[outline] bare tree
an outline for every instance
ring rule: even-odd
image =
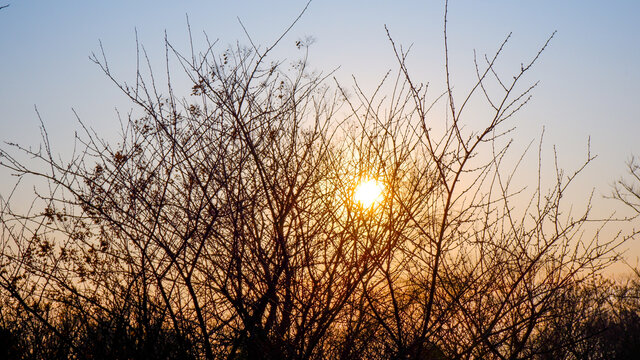
[[[434,106],[427,101],[427,86],[413,82],[405,63],[406,55],[391,39],[400,67],[390,97],[376,93],[368,97],[357,87],[359,97],[356,103],[348,102],[362,132],[352,146],[365,145],[357,162],[368,164],[389,187],[391,192],[374,223],[393,223],[393,228],[385,235],[386,255],[364,282],[360,300],[367,305],[361,310],[377,328],[379,346],[369,346],[367,358],[531,358],[538,351],[531,339],[540,332],[552,311],[557,298],[573,286],[587,279],[615,259],[611,251],[619,240],[582,236],[589,221],[590,204],[581,214],[565,216],[561,199],[568,186],[593,157],[588,153],[584,164],[568,177],[557,168],[555,186],[546,192],[541,186],[541,171],[534,191],[525,197],[523,189],[514,189],[511,183],[517,169],[506,173],[502,162],[510,145],[509,141],[501,141],[511,129],[504,124],[529,101],[534,84],[519,94],[514,89],[545,49],[551,37],[533,58],[511,77],[500,77],[493,67],[509,37],[502,44],[493,57],[484,57],[484,66],[476,61],[477,81],[458,103],[446,61],[447,89],[443,95],[448,101],[450,121],[440,133],[432,129],[430,111]],[[464,122],[466,105],[476,96],[483,97],[493,111],[484,124],[475,129]],[[494,95],[487,90],[495,83],[501,91]],[[445,49],[447,41],[445,21]]]
[[[627,163],[628,173],[631,177],[628,179],[621,179],[616,182],[614,186],[613,197],[621,201],[636,212],[640,214],[640,166],[636,157],[632,157]]]
[[[283,37],[267,48],[238,46],[218,52],[214,42],[201,53],[181,54],[166,40],[167,68],[163,86],[143,49],[139,47],[139,66],[134,85],[116,80],[103,53],[92,59],[140,111],[122,120],[122,140],[114,145],[84,126],[71,161],[55,158],[44,126],[41,149],[12,146],[35,160],[25,165],[14,153],[2,150],[2,166],[20,177],[33,176],[48,183],[37,199],[43,207],[19,213],[3,202],[0,285],[15,319],[17,313],[42,327],[67,351],[77,357],[90,357],[86,335],[104,331],[132,347],[129,357],[142,357],[169,342],[178,353],[152,356],[218,359],[326,359],[531,358],[544,349],[535,341],[557,313],[558,299],[614,260],[619,238],[602,239],[584,230],[590,220],[588,207],[580,214],[566,214],[561,195],[593,157],[588,153],[584,164],[568,177],[557,168],[554,187],[543,189],[541,170],[533,193],[512,186],[518,166],[507,171],[509,120],[527,103],[535,84],[518,93],[516,88],[544,50],[549,41],[513,77],[501,77],[493,67],[509,37],[492,57],[476,60],[477,80],[467,93],[455,93],[446,52],[446,92],[428,101],[427,86],[413,81],[405,61],[407,54],[388,36],[400,66],[394,78],[390,72],[370,96],[355,83],[353,96],[343,85],[329,86],[328,75],[307,70],[306,43],[295,44],[305,53],[300,61],[287,64],[270,59],[270,53]],[[371,205],[358,202],[353,195],[359,183],[372,178],[384,187],[383,195]],[[176,59],[193,85],[190,97],[175,95],[168,58]],[[467,103],[477,96],[485,100],[493,114],[482,124],[465,122]],[[440,101],[448,106],[446,118],[436,126],[430,110]],[[489,92],[489,82],[501,89],[496,94]]]

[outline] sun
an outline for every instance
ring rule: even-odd
[[[383,192],[384,188],[383,184],[374,179],[370,179],[365,181],[360,182],[357,186],[354,193],[354,200],[362,205],[363,207],[368,208],[382,201],[383,197]]]

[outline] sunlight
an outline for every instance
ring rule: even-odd
[[[359,203],[366,208],[370,207],[382,201],[383,197],[383,192],[384,188],[383,184],[374,179],[368,179],[370,180],[363,181],[359,183],[355,190],[354,197],[355,201]]]

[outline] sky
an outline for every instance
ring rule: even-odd
[[[187,16],[192,30],[196,49],[204,43],[204,33],[223,44],[249,44],[238,19],[244,24],[254,43],[266,45],[275,40],[305,6],[305,1],[136,0],[82,1],[4,0],[0,4],[11,4],[0,12],[0,140],[28,145],[39,144],[39,121],[34,107],[38,108],[55,148],[63,154],[68,151],[78,124],[72,109],[79,115],[83,122],[108,138],[115,137],[119,128],[116,109],[124,114],[132,108],[126,98],[89,58],[102,44],[111,68],[117,78],[124,81],[135,81],[136,51],[135,31],[155,65],[162,69],[164,35],[181,51],[188,51]],[[584,159],[589,138],[592,152],[599,156],[585,172],[577,187],[577,199],[592,189],[606,211],[617,206],[601,198],[610,192],[611,184],[625,174],[625,163],[633,153],[640,156],[640,24],[640,1],[545,0],[535,1],[489,0],[450,0],[448,18],[451,71],[455,91],[468,89],[473,71],[473,52],[492,54],[509,32],[513,35],[498,65],[499,70],[509,73],[534,56],[550,35],[558,30],[551,43],[525,81],[541,81],[532,100],[513,122],[519,129],[512,136],[523,148],[544,129],[546,150],[556,148],[561,166],[572,170]],[[412,47],[408,65],[415,79],[431,83],[435,95],[444,89],[443,13],[445,1],[314,0],[300,20],[275,51],[276,56],[291,59],[300,57],[294,43],[309,36],[316,40],[310,50],[310,66],[325,71],[336,69],[336,79],[349,86],[352,74],[366,88],[373,88],[387,70],[396,68],[393,52],[385,31],[385,24],[396,43]],[[0,194],[6,195],[13,179],[0,169]],[[632,256],[640,255],[640,246],[630,246]]]

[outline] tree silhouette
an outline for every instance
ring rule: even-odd
[[[614,188],[613,197],[621,201],[640,215],[640,165],[635,157],[632,157],[627,164],[628,172],[631,178],[627,179],[620,179],[615,183]]]
[[[510,143],[505,140],[513,115],[527,103],[535,84],[518,93],[517,86],[545,49],[549,41],[513,76],[500,76],[493,67],[509,37],[492,57],[476,62],[477,80],[471,89],[461,95],[455,92],[446,54],[447,89],[442,96],[427,100],[427,86],[413,81],[405,61],[408,54],[389,37],[399,65],[395,77],[389,73],[371,95],[355,84],[353,91],[326,81],[332,75],[308,71],[305,42],[295,44],[304,53],[300,61],[288,64],[270,58],[271,51],[283,37],[267,48],[238,46],[218,52],[213,42],[202,53],[184,56],[166,40],[166,53],[176,59],[192,83],[191,96],[176,96],[168,69],[164,90],[154,73],[139,68],[133,85],[114,78],[103,53],[92,58],[140,111],[122,121],[123,135],[116,145],[83,126],[70,161],[55,158],[44,126],[40,150],[13,145],[14,150],[33,159],[25,165],[15,153],[2,150],[2,166],[21,177],[34,176],[49,185],[36,195],[41,207],[21,213],[2,203],[2,250],[0,282],[5,300],[2,313],[11,334],[21,334],[10,326],[31,326],[27,348],[45,347],[33,357],[175,358],[187,356],[210,359],[357,359],[532,358],[547,350],[537,340],[559,314],[561,298],[616,258],[615,246],[625,239],[582,235],[590,219],[588,206],[581,215],[565,215],[562,196],[575,177],[594,158],[590,155],[569,177],[557,169],[554,185],[545,191],[540,170],[536,188],[529,194],[511,184],[517,170],[504,166]],[[383,199],[370,207],[360,204],[353,195],[358,182],[372,178],[385,185]],[[492,113],[484,122],[466,120],[468,101],[477,97],[485,100]],[[443,100],[448,106],[445,122],[432,118],[433,105]],[[143,51],[142,62],[152,67]],[[491,93],[489,83],[500,90]]]

